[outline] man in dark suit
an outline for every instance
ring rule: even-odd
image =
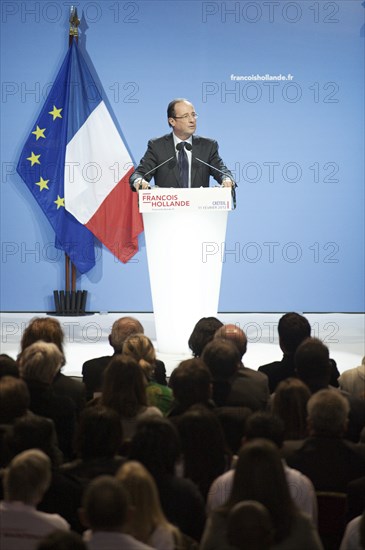
[[[101,391],[103,373],[113,356],[111,355],[99,357],[86,361],[83,365],[82,369],[83,381],[86,388],[86,394],[87,400],[92,399],[94,394]],[[109,338],[109,342],[114,351],[114,355],[121,354],[124,342],[128,336],[139,333],[144,334],[144,329],[141,323],[135,318],[126,316],[118,319],[114,322]],[[161,384],[166,385],[166,371],[163,363],[157,360],[155,373],[156,381]]]
[[[167,188],[194,187],[208,187],[210,175],[221,185],[230,187],[235,184],[231,173],[224,164],[219,155],[217,142],[211,139],[193,135],[196,129],[196,123],[197,115],[192,104],[185,99],[178,98],[170,102],[167,111],[168,124],[172,129],[172,133],[163,136],[149,141],[147,150],[135,171],[130,178],[130,184],[133,191],[140,189],[146,189],[150,187],[149,183],[153,176],[156,186]]]

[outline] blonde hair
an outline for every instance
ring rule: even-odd
[[[116,475],[117,479],[121,482],[127,493],[129,504],[133,507],[134,513],[127,523],[126,528],[127,532],[140,541],[147,544],[151,536],[157,527],[160,526],[170,531],[175,540],[179,543],[181,536],[179,530],[174,526],[168,522],[162,510],[157,487],[155,481],[151,475],[142,464],[136,461],[128,461],[119,469]]]
[[[5,470],[3,479],[5,500],[10,501],[20,501],[26,504],[32,505],[36,505],[41,501],[51,482],[51,462],[49,458],[43,451],[36,449],[29,449],[15,456],[9,465]]]
[[[20,376],[26,379],[51,384],[54,378],[59,371],[64,361],[64,355],[54,343],[39,341],[27,347],[21,354],[18,360]]]
[[[133,334],[126,339],[123,346],[123,355],[134,359],[140,365],[147,377],[153,376],[155,365],[156,356],[154,347],[150,339],[143,334],[139,333],[140,334]]]

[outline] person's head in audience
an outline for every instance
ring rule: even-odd
[[[129,449],[129,459],[141,462],[155,478],[166,475],[174,475],[175,471],[175,466],[181,454],[181,449],[179,436],[176,428],[171,422],[164,418],[158,417],[152,417],[142,421],[137,425],[137,429],[135,434],[131,441]]]
[[[42,538],[35,550],[87,550],[86,542],[84,542],[79,534],[73,531],[61,531],[57,530]]]
[[[214,479],[223,473],[228,462],[227,451],[223,431],[218,419],[214,413],[202,405],[194,405],[183,414],[177,417],[176,424],[180,437],[184,470],[184,476],[192,480],[199,488],[205,499],[209,489]]]
[[[222,427],[224,433],[226,444],[232,456],[233,455],[237,455],[241,447],[243,438],[246,436],[246,427],[247,421],[253,411],[247,407],[225,406],[223,407],[218,407],[215,411],[217,417]]]
[[[8,376],[19,377],[19,374],[17,364],[15,360],[8,355],[6,354],[0,354],[0,379],[4,376]]]
[[[234,343],[236,346],[240,355],[241,361],[243,356],[247,350],[247,337],[243,330],[239,326],[232,324],[226,324],[217,330],[215,334],[214,338],[220,338],[218,339],[228,340]]]
[[[308,420],[308,430],[310,436],[329,437],[342,437],[346,431],[350,406],[348,400],[338,391],[330,389],[325,389],[317,392],[312,395],[307,404]]]
[[[321,389],[328,387],[330,381],[331,369],[328,349],[322,341],[316,338],[308,338],[301,343],[297,349],[295,355],[295,364],[297,375],[309,388],[312,393]]]
[[[116,320],[112,326],[111,332],[109,336],[109,342],[112,347],[116,353],[122,353],[123,345],[125,341],[130,335],[139,333],[142,334],[144,333],[144,329],[141,323],[136,319],[132,317],[127,316]]]
[[[42,450],[50,459],[53,466],[58,466],[62,460],[62,454],[58,446],[53,421],[47,418],[33,414],[29,414],[16,419],[11,428],[5,436],[5,444],[11,457],[13,457],[19,453],[32,448],[36,448]]]
[[[103,475],[92,480],[85,490],[82,501],[82,509],[81,513],[83,523],[93,531],[114,532],[123,532],[128,516],[128,496],[120,481],[111,476]]]
[[[122,355],[116,354],[111,360],[104,373],[101,400],[101,404],[116,411],[123,417],[131,418],[137,415],[140,410],[147,405],[147,400],[144,374],[141,368],[136,361]]]
[[[156,358],[156,355],[154,347],[150,339],[143,334],[133,334],[126,339],[123,345],[123,355],[136,361],[143,370],[147,379],[153,378]]]
[[[248,500],[247,501],[239,502],[230,510],[227,522],[227,535],[228,541],[236,550],[269,550],[274,542],[274,531],[270,514],[266,507],[258,501]]]
[[[290,355],[294,354],[300,343],[310,336],[311,332],[311,327],[307,319],[303,316],[293,311],[282,316],[279,321],[278,325],[279,343],[282,350],[285,355]]]
[[[122,484],[128,496],[128,501],[131,511],[126,526],[126,531],[135,538],[140,541],[148,545],[151,536],[158,527],[168,531],[174,536],[178,537],[179,531],[172,525],[167,520],[162,510],[158,490],[155,482],[152,476],[142,464],[136,461],[128,461],[118,469],[116,477]]]
[[[295,507],[291,498],[281,458],[277,447],[270,440],[258,439],[247,443],[241,449],[236,467],[231,493],[227,503],[223,508],[228,513],[238,502],[250,500],[258,501],[267,508],[270,514],[274,529],[274,542],[279,542],[289,535],[295,511]]]
[[[214,317],[202,317],[196,324],[189,338],[188,343],[189,347],[192,352],[194,357],[200,357],[207,343],[208,343],[213,339],[214,335],[219,328],[223,326],[223,323]]]
[[[38,341],[25,348],[23,352],[20,355],[18,360],[20,377],[27,381],[38,382],[50,385],[59,371],[64,363],[64,356],[56,344],[42,341]]]
[[[280,382],[277,387],[273,395],[272,404],[272,410],[273,414],[281,418],[284,424],[284,439],[289,440],[301,439],[307,436],[307,403],[311,395],[310,391],[307,385],[299,379],[290,377]]]
[[[193,358],[181,362],[174,370],[171,375],[169,384],[172,389],[174,397],[179,407],[180,412],[183,412],[193,405],[198,403],[208,405],[212,394],[212,384],[211,375],[209,370],[201,359]]]
[[[111,458],[117,454],[122,442],[122,426],[120,417],[116,411],[107,407],[97,405],[88,407],[82,411],[77,429],[75,443],[77,456],[84,460],[91,460],[99,458]]]
[[[5,470],[3,478],[3,482],[5,501],[12,502],[18,501],[30,506],[37,506],[41,501],[51,482],[51,462],[48,456],[39,449],[30,449],[15,456]]]
[[[0,379],[0,424],[7,424],[12,422],[17,418],[26,414],[30,404],[30,395],[27,386],[23,380],[10,376],[5,376]]]
[[[283,445],[284,429],[284,424],[280,418],[266,411],[254,412],[247,420],[246,425],[246,433],[245,440],[249,441],[260,438],[269,440],[276,445],[276,447],[280,449]]]
[[[21,352],[23,352],[27,347],[36,342],[41,340],[45,342],[54,343],[64,356],[64,351],[63,347],[64,343],[64,334],[61,325],[58,320],[52,317],[37,317],[32,319],[24,330],[21,340]]]
[[[235,374],[239,367],[241,358],[237,346],[232,341],[216,338],[205,347],[201,358],[209,369],[213,379],[217,381],[223,381],[228,379]]]

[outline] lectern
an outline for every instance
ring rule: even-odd
[[[157,188],[139,191],[139,209],[143,216],[149,272],[157,339],[157,345],[159,353],[176,354],[188,352],[188,339],[196,323],[200,318],[217,315],[228,210],[232,209],[231,189],[214,187],[181,189],[171,188]]]

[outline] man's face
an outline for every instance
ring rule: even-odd
[[[187,139],[194,134],[196,128],[196,124],[195,111],[194,107],[191,103],[187,102],[180,102],[175,105],[175,118],[170,117],[168,120],[173,129],[173,131],[177,137],[183,140]]]

